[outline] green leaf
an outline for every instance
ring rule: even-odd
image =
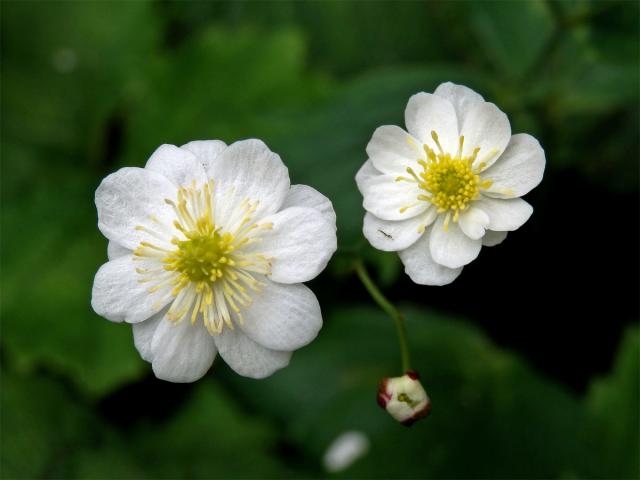
[[[115,111],[120,103],[136,86],[140,69],[155,46],[159,35],[159,25],[149,2],[126,2],[116,8],[106,3],[61,1],[53,3],[52,2],[9,2],[4,6],[2,20],[3,62],[3,138],[70,152],[80,151],[91,156],[94,161],[103,154],[103,124]]]
[[[612,374],[593,383],[586,401],[588,419],[587,428],[590,453],[588,465],[590,469],[584,473],[590,477],[611,478],[640,478],[640,429],[640,417],[638,407],[640,403],[640,332],[636,327],[627,331],[619,350]]]
[[[471,10],[471,24],[481,47],[497,69],[509,77],[519,78],[524,76],[540,56],[551,37],[555,27],[554,20],[547,3],[541,0],[531,0],[524,2],[515,2],[493,1],[473,2]],[[468,48],[475,48],[472,44]]]
[[[56,168],[38,167],[40,176],[24,179],[20,166],[14,164],[3,172],[16,182],[6,182],[11,186],[3,191],[2,225],[11,235],[3,236],[2,264],[3,268],[2,304],[0,310],[3,320],[2,346],[11,360],[20,371],[32,371],[42,366],[69,376],[85,391],[98,396],[138,377],[149,368],[134,349],[130,325],[112,323],[99,317],[92,311],[90,303],[93,278],[100,264],[106,262],[106,243],[96,228],[96,216],[92,200],[94,180],[82,171],[72,168]],[[37,151],[10,146],[9,151],[26,162],[40,159]],[[54,165],[59,159],[52,155],[50,159]],[[28,190],[15,187],[30,185]]]
[[[194,390],[190,396],[164,424],[140,424],[130,434],[106,436],[99,448],[83,448],[73,461],[79,478],[128,478],[134,477],[154,478],[301,478],[301,472],[292,469],[281,463],[276,453],[278,439],[274,425],[257,416],[239,409],[232,397],[210,381],[204,380]]]
[[[327,316],[325,326],[314,343],[296,353],[287,369],[256,385],[233,376],[229,380],[241,398],[255,408],[288,422],[288,434],[296,441],[306,446],[312,456],[319,459],[332,440],[344,430],[362,430],[371,440],[371,452],[343,473],[343,477],[392,478],[541,477],[545,478],[576,474],[575,461],[583,451],[579,427],[585,419],[579,401],[557,385],[541,378],[517,357],[494,346],[478,331],[464,322],[426,309],[405,307],[414,366],[422,375],[424,384],[433,401],[432,415],[408,430],[395,422],[375,404],[376,383],[384,377],[399,375],[398,355],[392,321],[374,308],[344,308]]]
[[[79,403],[73,400],[61,385],[50,379],[22,377],[3,371],[0,398],[2,413],[0,417],[0,430],[2,434],[2,447],[0,451],[0,478],[19,478],[68,477],[69,473],[66,463],[77,447],[86,442],[89,437],[88,433],[93,426],[93,419]]]

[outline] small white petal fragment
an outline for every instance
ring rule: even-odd
[[[453,269],[446,267],[435,262],[432,257],[430,251],[430,247],[431,229],[428,229],[422,237],[410,247],[405,250],[399,252],[399,256],[405,267],[405,273],[410,277],[412,281],[418,284],[425,285],[440,286],[450,284],[459,276],[462,271],[462,267]]]
[[[365,191],[368,185],[370,180],[374,177],[382,175],[382,173],[375,168],[371,160],[367,160],[357,172],[355,178],[357,186],[360,192],[364,197]]]
[[[461,230],[470,238],[475,240],[482,238],[485,233],[485,229],[489,226],[490,220],[488,215],[482,210],[478,208],[472,207],[460,214],[459,219],[459,225]]]
[[[227,206],[238,205],[248,194],[253,201],[258,202],[255,212],[255,217],[260,218],[265,215],[277,212],[280,208],[290,188],[288,170],[283,163],[280,156],[270,150],[261,140],[250,139],[236,142],[228,146],[216,159],[211,166],[210,175],[216,183],[216,204],[220,206],[219,219],[224,225],[229,218],[231,213]]]
[[[445,220],[441,215],[432,228],[430,242],[430,249],[431,255],[435,262],[443,266],[454,269],[467,265],[477,257],[481,249],[482,244],[480,239],[473,239],[467,236],[456,223],[450,222],[448,226],[445,225]]]
[[[458,121],[458,125],[462,125],[468,112],[477,104],[484,102],[484,98],[479,94],[466,86],[455,84],[451,82],[445,82],[437,87],[433,94],[448,100],[454,106]]]
[[[478,154],[473,166],[482,171],[491,166],[505,150],[511,138],[511,128],[507,116],[495,104],[488,102],[475,104],[467,114],[460,126],[460,135],[464,137],[463,156],[473,155],[473,148],[479,148]]]
[[[312,208],[320,212],[327,221],[334,225],[336,224],[336,215],[331,201],[325,196],[313,188],[306,185],[297,184],[299,185],[292,185],[281,207],[281,210],[291,207],[303,207]]]
[[[150,318],[142,322],[136,323],[132,325],[132,331],[134,339],[134,344],[140,355],[143,359],[149,362],[153,361],[152,348],[152,341],[155,333],[160,323],[166,315],[166,311],[163,310]]]
[[[219,353],[226,363],[238,374],[247,377],[257,379],[265,378],[288,365],[291,357],[291,352],[287,351],[280,351],[269,349],[255,342],[245,335],[242,331],[235,329],[236,330],[225,329],[221,334],[214,337]]]
[[[217,158],[227,147],[225,143],[219,140],[201,140],[199,141],[192,141],[181,146],[180,148],[188,151],[195,155],[202,165],[208,177],[213,176],[212,171],[213,165]]]
[[[265,279],[265,284],[260,292],[254,294],[252,305],[243,312],[244,320],[239,327],[254,341],[270,349],[288,351],[295,350],[311,342],[317,335],[322,325],[322,318],[319,304],[313,292],[307,287],[301,284],[287,285],[281,284]]]
[[[149,293],[147,285],[139,282],[139,276],[136,272],[132,256],[126,255],[115,259],[102,265],[95,276],[92,292],[91,305],[95,312],[107,319],[116,322],[125,321],[131,323],[141,322],[155,314],[172,300],[167,290],[160,290],[153,295]]]
[[[488,214],[490,221],[488,227],[490,230],[503,231],[514,231],[521,227],[530,217],[533,212],[533,208],[525,201],[519,198],[509,199],[496,199],[486,197],[476,202],[477,207]]]
[[[508,232],[503,232],[487,230],[485,234],[482,239],[482,245],[490,247],[495,246],[503,242],[506,238]]]
[[[542,181],[546,161],[544,151],[537,140],[529,134],[517,134],[512,136],[509,145],[493,166],[483,174],[492,181],[491,187],[486,190],[485,194],[499,198],[511,198],[524,196]]]
[[[159,324],[153,336],[150,356],[154,373],[159,379],[180,383],[192,382],[198,380],[208,371],[212,364],[217,352],[214,341],[202,325],[193,325],[189,322],[184,321],[177,324],[165,318]]]
[[[388,221],[380,219],[369,212],[365,214],[363,229],[363,233],[372,246],[383,251],[400,251],[408,248],[413,244],[424,234],[425,230],[435,219],[437,215],[435,207],[430,207],[423,213],[417,216],[401,221]]]
[[[397,181],[394,177],[387,175],[380,175],[367,178],[361,182],[360,188],[363,192],[364,198],[363,205],[365,209],[381,219],[388,220],[403,220],[423,213],[430,205],[426,202],[419,201],[418,197],[421,193],[417,184],[408,182]]]
[[[184,185],[189,185],[194,182],[199,185],[206,182],[207,178],[202,164],[193,153],[173,145],[165,144],[156,149],[147,162],[145,169],[149,171],[153,171],[162,174],[174,184],[178,188]]]
[[[141,225],[149,225],[151,217],[155,218],[164,223],[171,224],[173,216],[171,208],[164,202],[165,198],[174,199],[176,195],[176,188],[164,175],[141,168],[125,167],[106,177],[96,191],[95,200],[98,212],[98,226],[101,232],[110,240],[115,241],[127,248],[134,249],[147,238],[144,232],[135,228]]]
[[[108,259],[111,260],[121,257],[125,255],[131,255],[133,250],[124,247],[113,241],[108,241],[107,251]]]
[[[323,458],[323,465],[328,472],[335,473],[345,470],[350,467],[353,463],[367,454],[370,444],[368,437],[363,433],[359,431],[347,431],[340,434],[328,447]]]
[[[383,126],[376,129],[366,148],[366,151],[374,166],[378,170],[383,173],[396,176],[404,174],[405,166],[415,164],[417,159],[422,157],[424,153],[421,146],[422,142],[411,135],[399,127],[395,126]]]
[[[337,240],[335,224],[327,220],[324,215],[317,210],[311,208],[297,207],[292,207],[280,211],[276,214],[263,218],[262,224],[271,225],[270,229],[261,234],[261,241],[251,247],[271,260],[271,280],[282,283],[297,283],[309,281],[317,276],[326,266],[329,260],[337,248]]]
[[[411,134],[436,151],[440,150],[431,132],[437,132],[439,144],[445,152],[455,152],[459,138],[457,116],[453,105],[447,100],[432,94],[422,92],[414,95],[410,98],[405,111],[405,122],[408,130]]]

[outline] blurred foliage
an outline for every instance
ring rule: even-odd
[[[408,431],[395,424],[373,403],[375,385],[381,376],[394,374],[396,354],[388,320],[374,309],[324,304],[328,323],[316,342],[295,355],[291,367],[260,383],[238,377],[221,364],[157,421],[141,416],[130,427],[111,423],[100,407],[126,386],[138,384],[150,370],[134,349],[129,328],[100,320],[89,307],[92,276],[106,257],[106,242],[97,234],[92,194],[103,175],[123,165],[142,165],[160,143],[180,144],[196,138],[219,138],[229,142],[251,136],[262,138],[286,160],[293,182],[310,184],[331,198],[338,213],[341,252],[326,275],[336,278],[347,271],[351,253],[358,252],[376,269],[382,284],[391,285],[402,270],[396,256],[363,249],[361,199],[352,178],[364,159],[364,148],[375,126],[400,123],[408,96],[450,80],[474,87],[509,113],[514,132],[527,131],[537,135],[547,150],[550,172],[572,171],[605,189],[622,192],[638,190],[638,3],[562,1],[515,2],[3,2],[1,23],[2,63],[2,306],[2,441],[0,475],[4,478],[67,477],[90,478],[318,477],[324,475],[319,459],[331,440],[345,429],[360,429],[371,438],[371,452],[343,474],[350,477],[634,477],[638,475],[638,331],[628,330],[611,376],[597,380],[582,399],[534,371],[515,354],[498,349],[470,323],[419,307],[408,307],[412,345],[436,407],[431,418]]]

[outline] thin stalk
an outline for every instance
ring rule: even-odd
[[[404,372],[410,370],[410,355],[407,338],[404,316],[383,294],[368,274],[366,268],[361,260],[357,260],[354,265],[357,274],[362,283],[378,306],[390,316],[394,322],[397,334],[401,355],[402,367]]]

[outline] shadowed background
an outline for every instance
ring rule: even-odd
[[[2,82],[2,363],[0,475],[4,478],[167,478],[467,477],[636,478],[639,472],[638,193],[638,4],[634,2],[546,1],[510,2],[59,2],[5,2],[1,4]],[[323,308],[325,325],[316,341],[294,354],[290,367],[261,382],[238,377],[221,361],[196,385],[179,385],[158,381],[134,349],[130,326],[110,323],[94,314],[89,305],[93,275],[106,258],[106,240],[98,233],[93,194],[102,177],[123,166],[142,166],[160,143],[182,144],[195,139],[221,139],[228,143],[251,136],[261,138],[286,161],[293,183],[309,184],[331,198],[338,214],[339,250],[327,270],[311,283]],[[525,198],[535,207],[533,218],[498,247],[486,248],[453,285],[427,288],[410,283],[396,255],[374,251],[361,236],[363,212],[353,176],[366,159],[365,146],[377,125],[401,124],[408,96],[449,80],[472,87],[508,113],[513,131],[536,135],[546,151],[547,167],[543,183]],[[406,311],[414,362],[434,403],[432,416],[408,429],[394,423],[374,402],[377,380],[400,372],[392,322],[376,309],[350,268],[355,257],[363,257],[388,296]],[[369,453],[341,473],[327,473],[321,456],[338,433],[353,429],[364,432],[372,443]]]

